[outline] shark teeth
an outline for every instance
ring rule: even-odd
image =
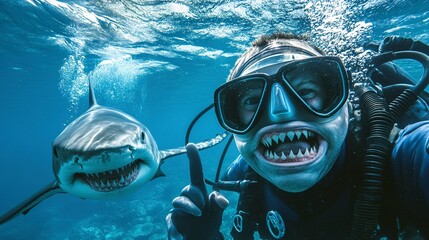
[[[271,162],[301,162],[313,159],[317,155],[318,151],[319,142],[318,138],[318,134],[310,130],[304,129],[296,129],[298,130],[293,130],[282,132],[269,133],[263,136],[260,142],[260,151],[263,156],[267,160]]]
[[[78,173],[84,180],[93,190],[101,192],[107,192],[116,190],[127,186],[132,183],[136,179],[139,172],[139,164],[137,160],[133,162],[128,164],[120,168],[96,173]]]

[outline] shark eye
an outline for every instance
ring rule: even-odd
[[[56,159],[57,157],[58,159],[58,153],[56,148],[53,148],[53,153]]]
[[[145,133],[143,132],[141,132],[141,141],[144,142],[145,140]]]

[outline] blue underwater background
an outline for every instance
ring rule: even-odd
[[[213,90],[224,82],[237,57],[259,34],[285,31],[310,34],[314,42],[327,52],[342,57],[358,81],[363,75],[368,54],[360,48],[366,41],[380,42],[385,36],[398,35],[429,43],[429,1],[381,0],[336,0],[332,1],[300,0],[287,1],[279,0],[202,1],[196,0],[161,1],[152,0],[112,1],[0,0],[0,214],[4,213],[55,179],[52,170],[51,144],[64,127],[88,108],[88,79],[93,82],[98,102],[103,105],[118,108],[135,117],[150,129],[160,149],[176,148],[184,145],[186,129],[195,116],[213,101]],[[0,239],[166,239],[165,217],[171,208],[171,201],[189,181],[188,159],[183,155],[166,160],[162,168],[166,176],[149,182],[133,194],[110,200],[85,200],[66,194],[58,194],[44,201],[24,216],[20,216],[0,226]],[[191,141],[202,141],[222,132],[215,118],[214,112],[210,111],[196,125],[191,135]],[[224,143],[201,152],[205,176],[210,179],[214,178],[218,162]],[[237,198],[237,194],[225,192],[231,203],[224,215],[223,232],[229,232]],[[227,155],[224,167],[238,155],[233,144]],[[419,71],[412,63],[404,63],[405,68],[418,77]]]

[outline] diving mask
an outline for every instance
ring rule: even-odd
[[[240,134],[245,134],[254,126],[260,116],[269,105],[270,98],[273,84],[277,84],[283,87],[287,95],[293,98],[305,109],[316,116],[324,118],[330,117],[338,111],[343,105],[347,99],[348,93],[348,82],[347,73],[341,60],[337,57],[321,56],[299,59],[294,59],[285,63],[277,72],[272,75],[261,73],[250,74],[233,79],[219,87],[215,92],[214,97],[216,114],[219,122],[225,129],[233,133]],[[242,116],[244,111],[247,117]]]

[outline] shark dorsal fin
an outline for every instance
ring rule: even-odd
[[[89,108],[94,107],[92,106],[98,105],[95,97],[94,91],[92,85],[91,80],[89,80]]]

